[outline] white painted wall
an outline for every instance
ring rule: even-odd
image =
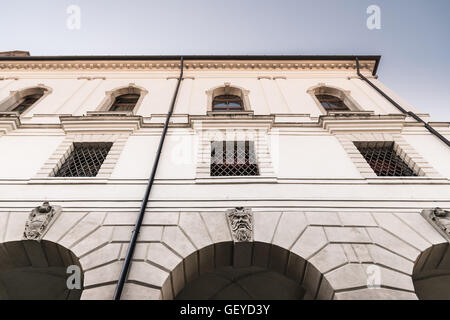
[[[283,73],[274,73],[250,71],[239,72],[219,71],[189,71],[185,73],[186,79],[182,84],[179,96],[175,110],[175,114],[184,114],[205,115],[207,108],[207,96],[206,91],[216,87],[222,86],[226,83],[249,90],[250,105],[255,115],[273,114],[277,113],[308,114],[316,118],[322,113],[307,90],[321,83],[348,91],[355,100],[366,110],[373,111],[377,114],[400,113],[393,106],[366,84],[360,80],[354,79],[355,75],[351,72],[331,72],[327,71],[301,72],[288,71]],[[18,74],[19,80],[5,80],[0,83],[0,101],[6,98],[11,92],[42,84],[51,88],[53,92],[23,115],[29,117],[35,114],[65,114],[82,115],[89,111],[96,111],[103,100],[107,91],[113,90],[133,83],[138,86],[145,88],[148,92],[136,114],[149,117],[153,114],[165,114],[169,108],[176,82],[173,72],[166,72],[111,72],[107,73],[93,72],[88,74],[72,72],[54,73],[50,72],[28,73]],[[269,77],[282,76],[287,78],[274,80],[262,79],[258,80],[259,76]],[[92,80],[85,80],[88,76]]]
[[[273,136],[271,140],[273,150],[279,150],[277,155],[273,155],[274,158],[278,158],[278,163],[274,165],[279,178],[291,178],[304,179],[317,178],[315,179],[326,178],[336,179],[343,178],[361,178],[360,174],[355,167],[338,141],[333,136],[312,136],[308,135],[296,136],[292,135],[288,136]],[[279,149],[275,146],[279,142]]]
[[[411,146],[429,162],[441,175],[445,177],[450,179],[450,149],[440,140],[436,137],[428,134],[429,135],[404,135],[404,137]]]
[[[33,177],[62,141],[64,137],[60,136],[0,136],[0,179],[28,179]]]

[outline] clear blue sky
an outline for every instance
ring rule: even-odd
[[[383,55],[379,71],[380,79],[421,111],[430,113],[435,121],[450,121],[450,64],[449,59],[450,43],[450,0],[229,0],[129,0],[125,1],[107,0],[21,0],[9,1],[3,0],[0,15],[0,51],[19,49],[30,51],[32,55],[163,54],[377,54]],[[366,26],[366,8],[373,3],[381,7],[381,30],[369,30]],[[69,5],[78,5],[81,10],[81,30],[69,30],[66,26],[67,15],[66,10]]]

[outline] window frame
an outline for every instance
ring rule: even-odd
[[[420,176],[420,170],[411,159],[404,154],[402,158],[402,153],[397,144],[393,141],[354,141],[353,143],[374,172],[378,177],[415,177]],[[412,175],[384,175],[377,171],[369,162],[361,149],[368,149],[366,148],[377,149],[389,149],[388,153],[389,152],[394,154],[397,159],[394,158],[394,160],[402,161],[401,165],[406,167],[408,171],[411,171]],[[411,167],[411,164],[414,164],[414,167]]]
[[[132,111],[136,108],[137,102],[138,102],[140,98],[140,94],[136,93],[124,93],[126,94],[122,94],[115,97],[113,102],[109,109],[109,111],[114,112],[134,112]],[[133,104],[131,103],[127,103],[127,105],[131,105],[133,106],[131,110],[120,110],[114,109],[113,111],[113,108],[117,108],[120,107],[119,102],[120,99],[126,96],[135,96],[134,98],[135,100]]]
[[[342,134],[336,134],[335,137],[336,137],[363,178],[368,179],[401,180],[410,180],[438,178],[442,178],[440,174],[403,138],[401,134],[395,133],[377,133],[367,132],[363,133],[353,132],[352,133]],[[402,160],[419,175],[417,176],[377,176],[366,160],[354,144],[354,142],[393,142],[395,150]]]
[[[213,177],[254,177],[260,176],[260,172],[256,152],[255,142],[250,140],[235,140],[227,141],[218,140],[214,141],[211,141],[210,176]],[[242,170],[249,171],[256,171],[256,174],[234,174],[230,175],[220,174],[213,174],[213,171],[223,172],[228,170],[229,171],[237,171]],[[220,163],[217,163],[214,153],[217,149],[217,146],[213,148],[215,144],[220,144],[222,149],[221,151],[223,156]],[[244,159],[243,163],[239,163],[242,158],[239,160],[239,149],[244,147]],[[232,143],[233,162],[229,164],[230,157],[227,149],[229,148]],[[245,166],[245,168],[239,168],[239,166]],[[214,168],[215,165],[219,168]]]
[[[75,181],[96,180],[104,180],[110,178],[128,138],[129,134],[115,134],[105,133],[103,134],[71,134],[67,135],[54,152],[47,160],[41,168],[32,179],[37,180]],[[72,152],[74,143],[82,143],[84,142],[105,143],[110,142],[112,145],[96,176],[94,177],[56,177],[55,175],[61,166],[70,154]]]
[[[245,111],[243,99],[240,96],[228,94],[229,95],[225,94],[224,95],[220,95],[216,96],[213,98],[212,107],[212,111],[215,112],[238,112]],[[217,107],[216,104],[216,99],[218,99],[220,98],[226,102],[226,106],[224,107]],[[233,103],[231,99],[235,99],[235,100],[239,99],[239,103],[235,103],[240,105],[238,106],[240,107],[234,107],[230,106],[230,102]]]
[[[144,99],[148,92],[145,88],[138,86],[131,82],[129,85],[113,89],[105,92],[105,96],[99,106],[95,111],[96,114],[98,112],[103,113],[114,114],[135,115],[138,111],[142,105]],[[140,94],[139,98],[134,107],[132,111],[112,111],[111,109],[117,97],[126,94]]]
[[[226,114],[247,114],[252,112],[250,104],[249,95],[250,91],[238,86],[231,85],[231,84],[227,82],[223,84],[225,85],[218,86],[206,91],[207,99],[207,114],[217,114],[221,115]],[[242,99],[242,109],[237,111],[215,111],[213,107],[213,102],[216,97],[223,95],[234,95]]]
[[[326,115],[336,113],[344,113],[365,112],[370,110],[362,108],[355,99],[351,96],[351,91],[341,89],[337,87],[331,86],[324,83],[319,83],[319,84],[307,90],[307,93],[311,95],[312,98],[318,107],[322,114]],[[319,95],[328,95],[333,96],[340,99],[343,103],[349,110],[328,110],[322,105],[320,101],[317,97]]]
[[[61,178],[71,179],[72,178],[82,178],[80,177],[88,178],[92,178],[96,177],[99,173],[112,147],[113,143],[111,142],[73,142],[67,155],[63,161],[61,161],[57,168],[53,169],[54,177]],[[99,167],[95,169],[96,173],[95,175],[61,175],[60,172],[62,168],[66,166],[68,160],[72,158],[78,147],[83,147],[83,145],[89,146],[102,145],[107,148],[106,154],[104,158]]]
[[[40,84],[39,85],[18,90],[14,91],[10,91],[10,95],[0,102],[0,112],[3,112],[15,114],[20,117],[23,117],[27,114],[33,109],[44,99],[50,94],[52,93],[52,88]],[[26,97],[38,94],[41,96],[37,100],[22,112],[16,111],[12,111],[19,106]]]

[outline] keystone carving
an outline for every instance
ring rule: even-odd
[[[24,237],[23,235],[24,240],[41,240],[44,235],[50,226],[56,218],[61,212],[61,207],[57,206],[50,206],[49,202],[45,202],[41,205],[32,210],[25,225]]]
[[[425,210],[421,213],[429,223],[445,238],[450,242],[450,211],[447,211],[440,208],[436,208],[432,210]]]
[[[234,242],[249,242],[253,241],[253,217],[252,212],[250,208],[237,207],[237,208],[227,210],[226,214]]]

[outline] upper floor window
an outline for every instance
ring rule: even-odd
[[[0,107],[0,111],[15,112],[22,114],[29,109],[47,93],[50,92],[46,88],[38,87],[30,88],[19,91],[14,92],[2,103]]]
[[[97,109],[97,111],[104,112],[123,112],[128,113],[135,114],[140,107],[142,103],[145,96],[148,92],[145,88],[138,86],[131,82],[128,86],[120,87],[106,92],[104,98]]]
[[[326,111],[348,111],[350,110],[341,99],[335,96],[323,94],[319,95],[316,95],[317,98]]]
[[[324,83],[321,83],[316,86],[312,88],[307,91],[312,97],[317,104],[322,113],[326,114],[330,112],[346,112],[350,111],[354,112],[361,111],[364,109],[352,98],[350,91],[343,90],[335,87],[325,85]]]
[[[212,111],[225,111],[223,112],[232,111],[243,111],[244,109],[243,101],[242,101],[241,97],[234,95],[220,95],[215,97],[214,97],[212,109]]]
[[[224,86],[217,87],[213,89],[206,91],[206,93],[208,96],[208,111],[217,112],[226,112],[228,113],[250,111],[249,96],[248,98],[249,91],[242,88],[237,87],[233,86],[229,83],[225,83]]]
[[[110,109],[110,111],[128,111],[132,112],[134,109],[140,97],[140,95],[138,94],[132,93],[130,94],[124,94],[116,97]]]

